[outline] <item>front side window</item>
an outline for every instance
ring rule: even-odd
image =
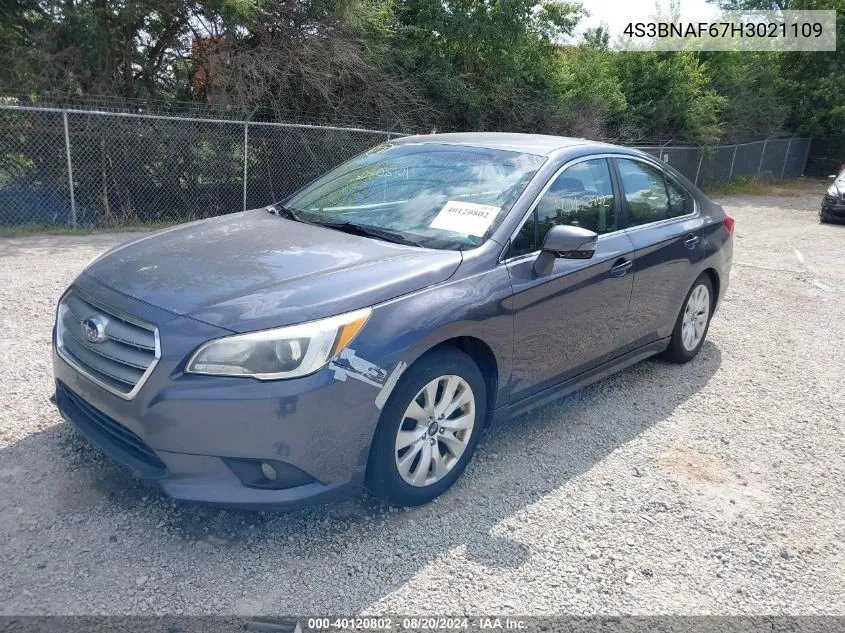
[[[467,146],[431,143],[379,146],[333,170],[285,201],[284,206],[304,221],[318,224],[367,227],[399,234],[422,246],[460,250],[477,246],[486,240],[545,161],[545,157],[516,152]]]
[[[576,163],[559,174],[539,200],[535,210],[526,221],[514,239],[510,256],[534,252],[538,250],[548,230],[555,225],[567,225],[583,227],[599,234],[608,233],[617,229],[614,199],[609,166],[606,159],[595,159]]]

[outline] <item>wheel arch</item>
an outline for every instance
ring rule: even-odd
[[[483,431],[490,418],[489,412],[483,421],[476,420],[475,427],[465,451],[466,459],[462,457],[460,462],[440,479],[423,487],[410,488],[406,478],[402,484],[402,475],[396,470],[396,421],[399,416],[400,429],[405,416],[401,415],[409,394],[414,394],[417,386],[398,383],[402,397],[399,401],[388,400],[383,410],[372,442],[368,451],[364,477],[365,485],[373,494],[398,505],[415,505],[429,501],[450,487],[468,464]],[[490,387],[498,380],[495,355],[487,343],[473,336],[455,336],[439,341],[414,357],[406,372],[419,365],[425,379],[423,385],[433,377],[442,376],[442,366],[437,363],[437,359],[450,360],[465,372],[469,369],[466,355],[478,367],[487,392],[486,404],[495,400],[495,390]],[[473,370],[474,384],[478,377]]]
[[[702,272],[709,277],[713,290],[713,308],[715,311],[720,295],[720,278],[718,273],[714,267],[708,267]]]
[[[496,405],[499,382],[499,365],[492,348],[480,338],[474,336],[464,335],[447,339],[438,343],[428,351],[446,348],[455,348],[467,354],[476,364],[484,377],[486,392],[486,417],[484,424],[489,423]]]

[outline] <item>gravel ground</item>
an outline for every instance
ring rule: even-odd
[[[725,197],[720,201],[737,220],[735,261],[730,289],[697,360],[680,368],[652,359],[530,414],[492,427],[459,485],[435,503],[409,511],[391,509],[366,496],[347,503],[288,514],[236,512],[177,504],[130,478],[82,441],[51,407],[50,331],[57,297],[89,259],[128,235],[0,238],[0,593],[0,614],[132,614],[429,613],[845,614],[845,462],[843,373],[845,369],[845,227],[818,224],[819,194],[804,192],[792,197]]]

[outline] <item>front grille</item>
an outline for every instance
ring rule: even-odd
[[[57,349],[62,356],[82,373],[101,386],[125,399],[131,399],[153,369],[160,355],[156,328],[150,324],[102,304],[98,301],[74,289],[64,297],[59,306],[57,320]]]
[[[139,472],[145,477],[158,477],[166,473],[166,466],[149,446],[136,434],[91,405],[60,382],[57,382],[56,403],[63,416],[67,419],[93,442],[119,462]]]

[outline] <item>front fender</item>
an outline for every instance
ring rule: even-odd
[[[511,283],[505,266],[498,267],[463,278],[452,279],[444,283],[394,299],[374,307],[373,313],[362,331],[345,352],[346,357],[338,365],[342,371],[356,372],[351,363],[357,363],[360,369],[370,368],[370,380],[374,383],[373,397],[378,407],[382,407],[400,374],[423,354],[445,341],[459,337],[474,337],[489,347],[496,361],[498,377],[495,407],[507,404],[513,352],[513,317],[511,303]]]

